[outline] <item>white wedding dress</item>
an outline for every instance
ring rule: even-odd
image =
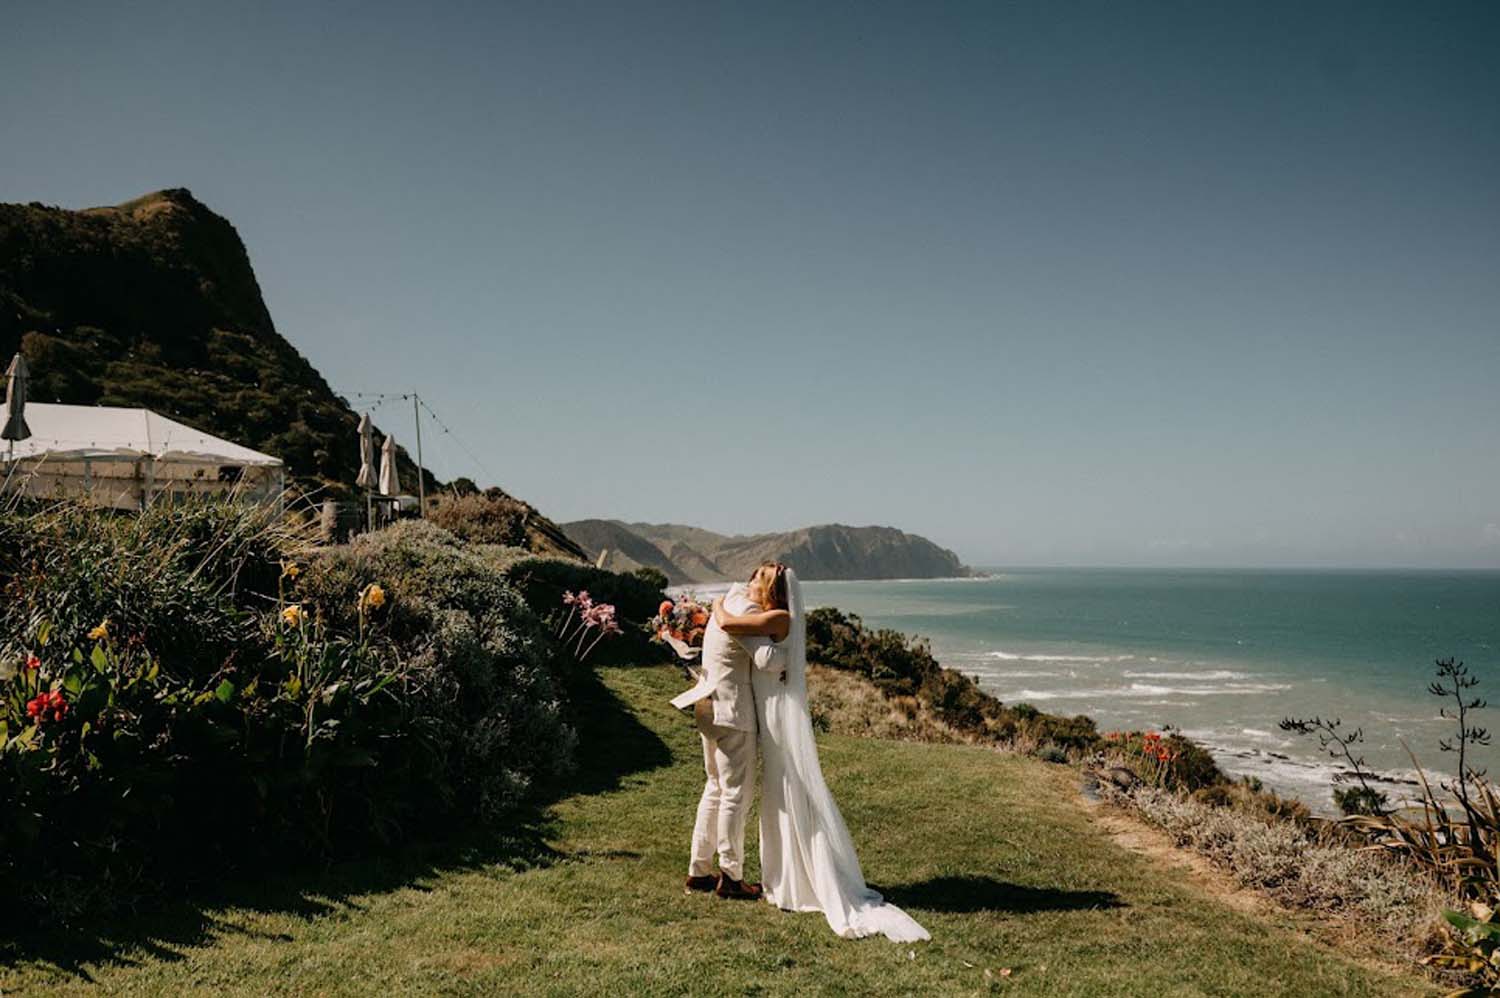
[[[760,733],[763,769],[760,826],[761,871],[767,900],[786,911],[822,911],[832,929],[841,937],[853,939],[882,933],[897,943],[930,940],[930,934],[900,908],[884,902],[881,895],[867,887],[848,829],[823,778],[813,734],[806,684],[806,620],[800,585],[790,569],[786,577],[792,623],[787,643],[787,670],[785,683],[771,670],[755,669],[752,676]]]

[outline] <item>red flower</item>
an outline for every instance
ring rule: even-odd
[[[26,669],[33,670],[39,669],[42,663],[40,659],[35,654],[29,654],[26,660]]]
[[[28,715],[40,721],[50,720],[61,721],[69,711],[70,706],[60,691],[55,690],[48,693],[40,693],[26,703]]]

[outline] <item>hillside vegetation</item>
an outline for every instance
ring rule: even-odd
[[[819,525],[781,533],[726,536],[699,528],[673,524],[648,524],[596,519],[567,522],[562,528],[593,558],[608,550],[608,566],[620,572],[648,566],[664,573],[673,585],[744,579],[764,560],[782,561],[795,569],[802,578],[811,580],[848,579],[945,578],[970,574],[957,555],[918,535],[883,526]]]
[[[21,349],[32,367],[31,399],[37,401],[146,407],[281,458],[303,481],[348,487],[358,472],[357,416],[313,367],[274,327],[244,246],[232,225],[182,189],[156,192],[118,206],[74,211],[39,205],[0,205],[0,357]],[[398,458],[403,479],[415,486],[415,466],[403,451]],[[438,484],[428,472],[427,488]]]
[[[274,325],[243,243],[233,226],[183,189],[162,190],[116,206],[73,211],[36,204],[0,204],[0,367],[19,349],[30,361],[32,401],[145,407],[282,459],[296,481],[337,496],[349,493],[358,472],[357,414]],[[525,544],[537,552],[581,558],[582,553],[555,524],[529,505],[494,488],[445,514],[449,525],[474,520],[476,530],[504,531],[507,543]],[[416,465],[404,449],[398,448],[399,476],[407,489],[416,491]],[[444,499],[433,473],[423,470],[428,496]]]
[[[579,744],[576,786],[537,827],[499,826],[450,854],[404,854],[226,889],[216,904],[134,922],[85,955],[58,956],[58,940],[0,969],[0,988],[27,994],[303,995],[436,994],[866,995],[1015,994],[1046,996],[1421,996],[1435,993],[1419,976],[1372,965],[1316,942],[1289,920],[1228,905],[1197,886],[1183,871],[1121,847],[1078,796],[1070,769],[972,746],[914,744],[832,734],[819,737],[823,768],[853,833],[867,877],[932,931],[931,944],[893,945],[880,938],[851,942],[834,937],[820,916],[682,894],[681,880],[701,775],[701,750],[691,725],[665,701],[682,683],[674,668],[602,669],[602,685],[588,680],[571,701],[589,720]],[[746,853],[756,856],[754,816]]]

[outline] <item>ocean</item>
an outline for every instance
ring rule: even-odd
[[[1401,744],[1404,739],[1429,772],[1453,772],[1453,759],[1436,744],[1453,729],[1438,713],[1442,702],[1427,692],[1436,657],[1457,657],[1483,680],[1476,693],[1500,699],[1500,572],[1007,569],[976,579],[804,583],[808,604],[837,606],[873,624],[927,637],[938,660],[975,678],[984,689],[1008,703],[1024,702],[1053,713],[1090,715],[1102,730],[1175,727],[1212,750],[1227,772],[1250,776],[1325,813],[1331,809],[1330,786],[1340,767],[1313,739],[1282,732],[1277,725],[1284,716],[1330,715],[1364,731],[1362,752],[1370,766],[1392,778],[1393,797],[1403,797],[1415,772]],[[1479,762],[1500,773],[1500,746],[1478,749]],[[1485,714],[1500,730],[1500,705]]]

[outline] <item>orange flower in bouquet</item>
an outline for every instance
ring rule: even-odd
[[[684,594],[676,600],[663,600],[658,609],[658,614],[649,622],[658,640],[671,645],[682,658],[693,658],[701,649],[703,640],[711,615],[711,605],[689,594]]]

